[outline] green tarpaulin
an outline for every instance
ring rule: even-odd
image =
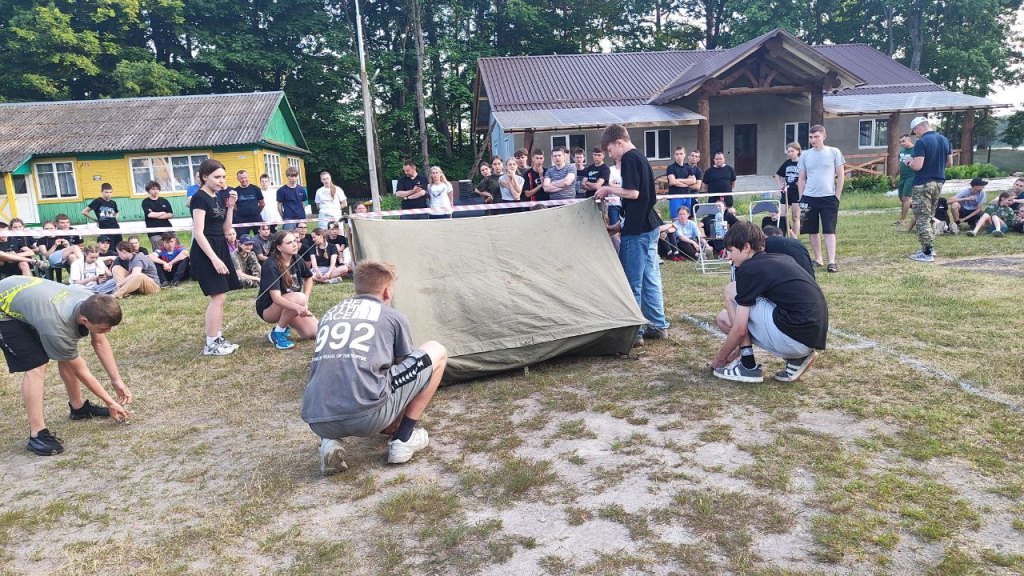
[[[447,347],[450,358],[445,381],[465,380],[528,366],[560,355],[601,355],[628,352],[639,327],[646,323],[633,297],[603,223],[599,206],[591,200],[570,205],[488,217],[424,220],[393,220],[353,219],[355,260],[369,259],[393,262],[399,270],[392,305],[409,316],[415,343],[435,339]]]

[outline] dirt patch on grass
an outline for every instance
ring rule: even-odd
[[[989,257],[962,259],[941,264],[947,267],[964,269],[991,274],[1014,277],[1019,277],[1024,278],[1024,256],[1004,256],[1000,257]]]

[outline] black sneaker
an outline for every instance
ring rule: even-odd
[[[637,333],[634,341],[633,348],[643,347],[645,344],[644,340],[644,336],[643,329]]]
[[[94,405],[91,404],[89,400],[85,400],[82,406],[78,409],[74,409],[69,402],[70,413],[69,415],[71,420],[79,420],[90,419],[94,417],[109,417],[110,413],[108,408]]]
[[[650,340],[663,340],[668,339],[668,330],[665,328],[660,329],[652,326],[648,326],[643,332],[644,338]]]
[[[171,286],[170,282],[166,281],[164,281],[160,283],[160,288],[163,289],[169,288]]]
[[[27,444],[27,449],[35,454],[43,456],[49,456],[62,453],[64,448],[60,439],[52,435],[47,428],[40,430],[36,437],[30,437]]]

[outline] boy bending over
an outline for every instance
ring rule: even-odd
[[[717,325],[728,335],[712,361],[713,375],[719,378],[743,382],[763,382],[762,366],[755,363],[752,343],[786,360],[786,368],[775,374],[775,379],[784,382],[796,381],[812,364],[819,350],[825,350],[828,322],[828,311],[824,295],[812,277],[788,255],[764,253],[765,237],[761,229],[752,223],[741,221],[730,227],[723,240],[730,258],[736,267],[735,281],[725,287],[725,308],[717,317]]]
[[[392,264],[366,260],[355,269],[354,286],[356,295],[343,301],[325,313],[318,326],[309,379],[303,398],[302,418],[321,439],[320,454],[321,472],[326,475],[348,469],[340,439],[347,436],[367,437],[379,433],[392,435],[388,448],[387,463],[404,463],[429,443],[426,429],[415,427],[439,385],[447,362],[447,352],[439,342],[431,341],[414,350],[410,337],[411,332],[405,315],[390,307],[397,270]]]

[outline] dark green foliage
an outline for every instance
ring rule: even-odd
[[[969,165],[958,165],[947,168],[945,172],[947,179],[969,179],[977,177],[986,178],[993,178],[1002,176],[1005,174],[995,166],[991,164],[974,163]]]
[[[854,177],[846,180],[844,187],[844,193],[884,193],[892,189],[889,178],[883,175],[865,175]]]
[[[1024,112],[1020,111],[1016,111],[1012,115],[1008,117],[1005,129],[1001,135],[1001,139],[1015,150],[1024,143]]]

